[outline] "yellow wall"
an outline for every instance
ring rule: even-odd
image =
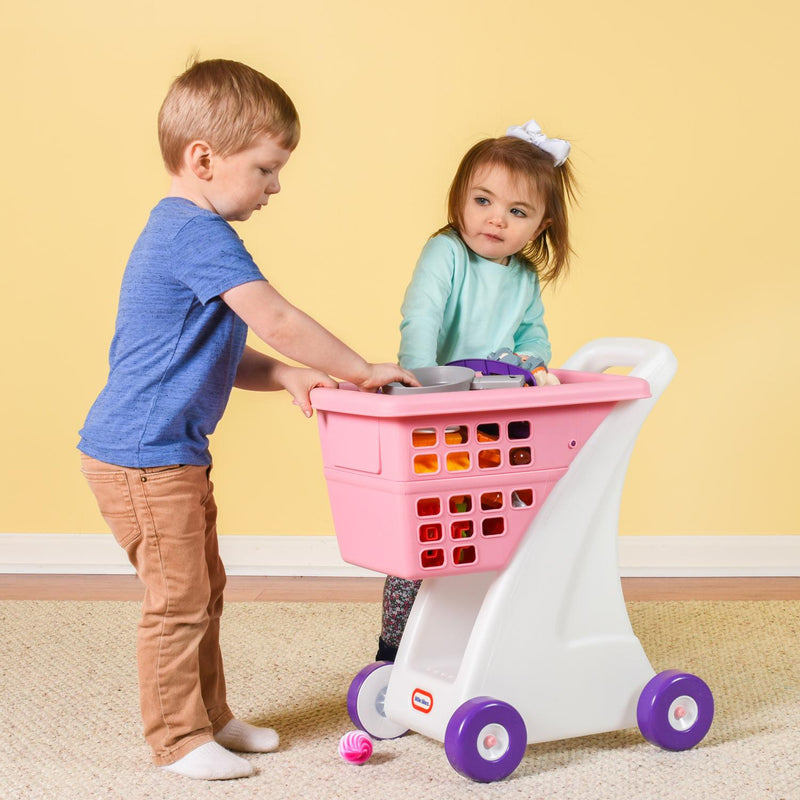
[[[557,365],[587,340],[606,335],[643,336],[668,342],[680,360],[679,374],[641,434],[626,487],[621,531],[630,534],[800,533],[797,493],[798,299],[800,284],[797,233],[799,158],[796,36],[800,15],[790,0],[640,3],[622,0],[540,3],[527,0],[358,0],[142,2],[29,0],[5,10],[0,39],[4,84],[2,142],[3,308],[1,532],[99,532],[105,529],[78,471],[77,430],[103,380],[121,273],[131,245],[166,184],[155,137],[155,119],[164,91],[192,53],[246,61],[278,80],[296,101],[303,123],[303,140],[284,174],[284,190],[273,205],[239,230],[276,287],[374,361],[395,357],[401,295],[426,235],[442,223],[445,192],[457,160],[473,141],[535,116],[551,134],[572,139],[583,200],[573,219],[577,257],[571,277],[545,298]],[[308,534],[332,532],[314,422],[305,421],[285,396],[235,395],[213,441],[222,530],[227,533]]]

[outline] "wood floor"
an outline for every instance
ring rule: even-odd
[[[659,600],[800,600],[800,577],[761,577],[757,578],[622,578],[622,588],[627,601]],[[226,600],[230,602],[251,601],[319,602],[380,602],[383,578],[280,577],[230,576],[226,590]],[[141,600],[144,591],[136,576],[120,575],[66,575],[0,574],[0,600]]]

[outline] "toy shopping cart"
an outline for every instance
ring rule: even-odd
[[[653,341],[623,338],[594,340],[577,352],[557,374],[562,386],[410,395],[389,395],[325,389],[314,390],[326,477],[339,547],[344,561],[386,573],[423,581],[394,664],[379,661],[364,668],[349,686],[348,709],[355,724],[375,738],[395,738],[410,729],[442,742],[452,767],[471,780],[498,781],[515,771],[528,744],[623,729],[638,725],[645,738],[664,749],[681,750],[694,746],[707,734],[715,711],[711,691],[699,677],[674,670],[655,674],[630,624],[619,580],[616,545],[618,514],[625,473],[640,426],[674,374],[677,362],[668,347]],[[610,367],[633,367],[628,375],[604,374]]]

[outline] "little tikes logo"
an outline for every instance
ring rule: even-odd
[[[424,690],[417,688],[412,692],[412,707],[418,711],[428,714],[432,710],[433,704],[433,698],[430,693]]]

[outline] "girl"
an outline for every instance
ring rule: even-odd
[[[497,358],[501,352],[533,369],[537,383],[559,383],[545,368],[551,357],[540,287],[555,280],[567,270],[570,254],[567,208],[575,198],[574,178],[568,160],[571,145],[564,140],[547,138],[533,119],[523,126],[510,127],[505,136],[481,141],[469,150],[459,165],[448,195],[448,224],[432,236],[423,249],[402,305],[400,364],[407,369],[442,364],[466,358]],[[388,576],[384,588],[382,629],[377,659],[393,661],[420,582]]]

